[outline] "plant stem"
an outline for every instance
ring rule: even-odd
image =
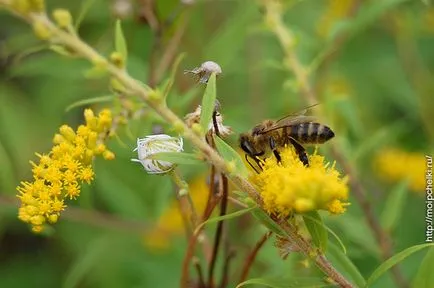
[[[192,200],[189,192],[188,185],[181,177],[176,169],[170,172],[172,178],[177,187],[176,192],[176,196],[180,209],[183,220],[186,228],[187,235],[189,238],[192,234],[192,230],[199,224],[197,214]]]
[[[248,275],[250,268],[252,265],[255,259],[258,252],[263,246],[268,239],[269,239],[273,232],[269,231],[267,231],[256,244],[252,251],[249,253],[245,261],[243,266],[241,276],[239,282],[240,283],[244,282],[246,279]]]
[[[309,242],[298,233],[297,228],[290,224],[286,220],[282,220],[274,219],[284,230],[290,238],[305,255],[313,260],[318,268],[320,269],[329,277],[340,287],[349,288],[354,287],[343,275],[338,272],[328,260],[324,254],[318,252],[313,248]]]
[[[210,288],[214,287],[213,280],[214,267],[216,262],[222,236],[223,230],[223,225],[224,221],[218,221],[214,241],[214,245],[211,260],[209,268],[208,281],[208,287]],[[221,183],[222,189],[220,207],[220,216],[226,215],[228,196],[228,181],[225,175],[221,174]]]

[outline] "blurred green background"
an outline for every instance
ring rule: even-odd
[[[133,116],[108,145],[117,155],[114,161],[96,160],[96,180],[89,186],[84,187],[79,200],[68,204],[68,210],[54,227],[44,235],[33,235],[17,218],[16,185],[32,178],[29,160],[36,160],[35,152],[49,152],[53,135],[64,122],[74,127],[82,123],[83,106],[66,109],[72,104],[85,99],[110,95],[106,79],[88,79],[83,75],[91,66],[86,61],[61,56],[47,49],[47,45],[37,39],[28,25],[4,11],[0,12],[0,287],[177,287],[186,244],[182,228],[166,223],[174,215],[172,183],[165,177],[147,175],[139,164],[131,162],[136,139],[152,133],[162,122],[150,111]],[[434,7],[427,1],[371,0],[305,0],[301,1],[284,1],[285,23],[298,39],[297,53],[302,63],[312,68],[311,80],[325,114],[323,121],[334,129],[339,147],[355,168],[376,213],[391,233],[395,252],[425,241],[424,154],[432,155],[434,139]],[[88,7],[79,29],[82,38],[106,56],[112,51],[115,19],[121,18],[129,50],[128,68],[132,76],[146,83],[155,82],[155,71],[167,46],[174,46],[176,55],[183,51],[187,54],[177,74],[175,85],[168,99],[169,105],[180,116],[193,111],[200,102],[203,87],[194,83],[192,78],[182,75],[182,69],[192,69],[208,59],[219,63],[224,73],[218,80],[218,94],[226,124],[236,132],[227,140],[236,147],[238,133],[246,131],[265,118],[276,119],[302,109],[307,105],[298,90],[296,80],[283,61],[284,55],[277,39],[264,25],[263,11],[257,1],[197,1],[188,7],[175,0],[154,1],[126,0],[105,1],[101,0],[73,1],[47,1],[48,10],[61,7],[69,9],[75,19]],[[351,198],[352,204],[345,215],[333,217],[324,214],[327,224],[344,240],[349,256],[366,278],[380,263],[378,246],[368,229],[359,205]],[[268,241],[250,274],[249,278],[319,274],[297,255],[281,260],[272,242]],[[228,234],[236,257],[231,267],[231,287],[235,287],[242,259],[265,231],[256,220],[247,216],[228,222]],[[421,280],[418,271],[423,258],[428,268],[434,266],[434,251],[423,250],[405,260],[401,266],[402,274],[416,287],[434,287],[434,278]],[[205,183],[207,167],[180,167],[187,181]],[[396,287],[388,275],[379,280],[373,287]],[[154,228],[160,226],[170,232],[152,241]],[[95,110],[113,105],[108,102],[92,105]],[[155,24],[167,23],[161,31],[155,33]],[[199,185],[197,194],[206,193],[206,188]],[[180,38],[176,45],[170,44],[175,36]],[[168,76],[169,70],[165,69],[161,80]],[[165,131],[170,134],[170,127],[162,125]]]

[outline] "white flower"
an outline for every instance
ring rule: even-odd
[[[137,147],[132,151],[138,151],[138,159],[131,159],[131,161],[140,162],[143,166],[146,171],[150,174],[162,174],[168,172],[173,168],[174,164],[170,162],[152,159],[149,159],[150,156],[161,152],[179,152],[183,151],[183,139],[180,137],[172,137],[168,135],[164,134],[159,134],[157,135],[152,135],[137,139]]]
[[[203,63],[202,63],[200,67],[197,67],[192,70],[186,70],[185,69],[184,74],[191,73],[197,76],[198,78],[198,82],[205,84],[207,83],[212,73],[214,72],[217,76],[222,73],[222,70],[220,66],[215,62],[211,61],[207,61]]]

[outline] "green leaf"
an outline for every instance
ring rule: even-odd
[[[164,86],[163,97],[163,99],[166,99],[174,83],[176,75],[176,73],[180,64],[185,57],[186,55],[186,53],[181,53],[176,59],[173,64],[172,66],[171,73],[169,78]]]
[[[327,253],[333,257],[336,263],[337,263],[342,267],[343,271],[347,272],[354,282],[358,287],[363,287],[366,285],[366,281],[363,276],[358,269],[354,264],[348,257],[348,256],[341,251],[335,244],[331,243],[329,243],[329,245]]]
[[[203,162],[198,158],[197,154],[180,152],[161,152],[149,156],[148,158],[150,159],[166,161],[171,163],[178,164],[193,165],[202,164]]]
[[[434,243],[425,243],[427,244],[423,244],[412,246],[396,254],[382,263],[371,275],[367,281],[367,283],[366,287],[369,287],[371,285],[380,277],[392,267],[394,266],[412,254],[424,248],[430,247],[434,246]]]
[[[102,67],[94,66],[89,69],[88,69],[83,72],[83,76],[87,79],[99,79],[104,77],[108,75],[108,71]]]
[[[428,252],[422,261],[414,281],[412,287],[419,288],[432,288],[432,283],[434,283],[434,273],[432,273],[432,267],[434,267],[434,248],[430,248]]]
[[[123,31],[121,26],[121,22],[118,18],[116,21],[115,32],[115,47],[116,51],[120,53],[123,57],[126,64],[127,58],[127,46]]]
[[[67,272],[66,274],[66,278],[63,284],[63,288],[70,288],[79,286],[85,276],[92,270],[93,266],[99,265],[101,263],[100,259],[108,252],[111,246],[111,238],[108,234],[94,240],[88,244],[85,250],[82,255],[78,257]]]
[[[222,216],[218,216],[210,218],[204,222],[203,222],[196,227],[195,232],[196,234],[204,225],[218,222],[226,220],[234,219],[235,218],[243,215],[257,208],[257,206],[253,206],[251,207],[236,211],[232,213],[226,214]]]
[[[54,44],[53,44],[49,46],[49,49],[59,54],[60,55],[68,57],[77,57],[77,54],[73,53],[75,52],[70,51],[63,46]]]
[[[403,210],[407,196],[408,186],[408,180],[404,180],[397,184],[393,189],[387,199],[380,219],[382,227],[387,231],[392,231],[395,227],[399,220],[400,216],[404,214]]]
[[[215,106],[216,94],[216,77],[215,73],[212,73],[207,83],[204,95],[202,99],[201,111],[200,120],[200,125],[205,133],[208,131],[208,126],[212,119],[212,115],[214,111]]]
[[[321,217],[317,211],[312,211],[310,212],[304,214],[306,215],[303,215],[303,219],[306,226],[312,238],[312,240],[316,247],[318,247],[324,253],[327,249],[328,235]]]
[[[224,159],[224,160],[228,162],[233,161],[235,162],[235,166],[237,173],[243,177],[247,177],[249,173],[242,160],[242,159],[238,153],[230,146],[219,137],[217,135],[214,139],[217,150]]]
[[[333,287],[333,285],[324,282],[323,278],[311,277],[313,278],[307,277],[277,277],[271,278],[258,278],[250,279],[239,284],[235,287],[237,288],[249,285],[260,285],[268,287],[279,288],[306,288],[311,287],[309,288],[328,287]]]
[[[105,102],[109,102],[113,101],[114,98],[115,100],[115,96],[111,95],[107,95],[109,96],[103,96],[85,99],[77,101],[68,106],[65,110],[67,112],[77,107],[90,105],[91,104],[101,103]]]
[[[14,167],[13,162],[10,156],[7,152],[6,148],[0,138],[0,163],[2,163],[2,168],[0,172],[0,188],[3,194],[6,195],[13,195],[16,193],[15,186],[18,181],[17,182],[16,176],[14,172]]]
[[[336,239],[339,244],[341,248],[343,253],[346,254],[347,252],[346,248],[342,241],[334,231],[327,226],[322,222],[320,222],[316,219],[311,217],[311,216],[305,214],[305,215],[302,216],[310,219],[310,221],[316,222],[316,223],[321,225]]]
[[[271,231],[277,235],[284,236],[286,236],[286,232],[278,225],[272,220],[266,212],[259,208],[252,211],[252,215],[261,223],[265,226]]]
[[[371,155],[373,152],[378,151],[378,147],[387,144],[400,137],[406,131],[408,131],[408,120],[399,120],[394,122],[390,125],[385,126],[377,131],[372,131],[369,137],[365,137],[360,143],[355,150],[351,158],[357,163],[360,159],[364,159],[367,155]]]
[[[75,22],[75,29],[78,30],[81,23],[88,12],[93,4],[97,1],[95,0],[89,0],[85,1],[82,1],[81,4],[80,10]]]

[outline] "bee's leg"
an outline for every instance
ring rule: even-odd
[[[254,170],[258,175],[259,173],[259,172],[255,167],[249,160],[250,157],[246,154],[245,153],[245,158],[248,163]],[[262,170],[262,168],[258,159],[254,158],[251,159],[254,159],[258,167]]]
[[[270,147],[273,153],[276,158],[278,163],[281,163],[281,158],[280,154],[277,150],[274,138],[273,137],[269,137],[269,141]]]
[[[298,156],[299,156],[300,161],[306,166],[309,166],[309,162],[308,157],[304,148],[304,147],[291,137],[289,137],[289,140],[294,147]]]

